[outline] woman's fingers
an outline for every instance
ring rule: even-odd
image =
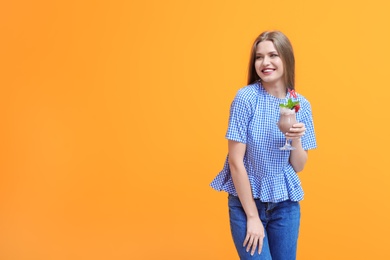
[[[292,128],[289,129],[289,132],[286,133],[286,137],[293,139],[302,137],[305,133],[306,129],[304,124],[302,123],[295,123]]]
[[[254,255],[256,248],[258,244],[259,238],[255,238],[252,245],[251,255]]]
[[[249,242],[250,236],[251,235],[247,234],[245,239],[243,243],[243,247],[246,247],[247,243]]]
[[[260,254],[262,250],[263,242],[264,237],[260,237],[258,247],[258,254]]]
[[[255,240],[253,236],[250,236],[249,240],[246,246],[246,251],[249,252],[250,251],[252,246],[253,246],[254,240]]]
[[[304,125],[297,127],[299,126],[293,125],[294,126],[290,128],[289,131],[290,132],[304,132],[306,129]]]
[[[262,250],[263,241],[263,237],[259,237],[254,235],[247,235],[244,241],[243,246],[246,247],[246,251],[248,252],[251,251],[250,254],[253,255],[258,247],[258,254],[260,254]]]

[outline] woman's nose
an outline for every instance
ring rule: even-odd
[[[268,65],[270,63],[270,59],[268,57],[264,57],[263,61],[263,65]]]

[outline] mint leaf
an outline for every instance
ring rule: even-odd
[[[279,104],[280,107],[291,109],[295,109],[294,108],[298,103],[299,105],[299,101],[292,101],[291,97],[289,100],[288,98],[287,104]]]

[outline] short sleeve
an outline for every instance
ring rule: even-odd
[[[225,137],[228,139],[246,144],[247,142],[247,132],[249,123],[253,115],[253,112],[248,99],[238,93],[232,103],[230,108],[230,112],[228,128],[227,132]]]
[[[304,150],[308,150],[316,148],[317,146],[314,128],[313,118],[312,113],[311,106],[309,102],[307,102],[307,106],[306,109],[302,110],[303,113],[301,121],[305,124],[306,131],[304,135],[301,139],[302,143],[302,146]]]

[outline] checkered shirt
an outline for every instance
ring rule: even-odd
[[[279,150],[284,144],[286,139],[284,135],[278,128],[277,123],[279,119],[279,103],[286,103],[289,93],[287,93],[285,99],[280,99],[268,94],[260,83],[254,83],[243,88],[238,91],[231,105],[228,128],[226,135],[227,139],[239,142],[246,144],[246,152],[243,159],[248,175],[251,186],[253,197],[259,199],[264,202],[278,202],[286,200],[298,201],[302,200],[304,195],[300,180],[289,161],[290,151]],[[297,121],[305,124],[306,130],[305,134],[301,139],[303,150],[313,149],[317,147],[310,103],[301,95],[297,93],[301,108],[296,115]],[[237,196],[236,191],[231,176],[227,156],[222,170],[211,183],[211,187],[219,191],[224,191],[230,194]]]

